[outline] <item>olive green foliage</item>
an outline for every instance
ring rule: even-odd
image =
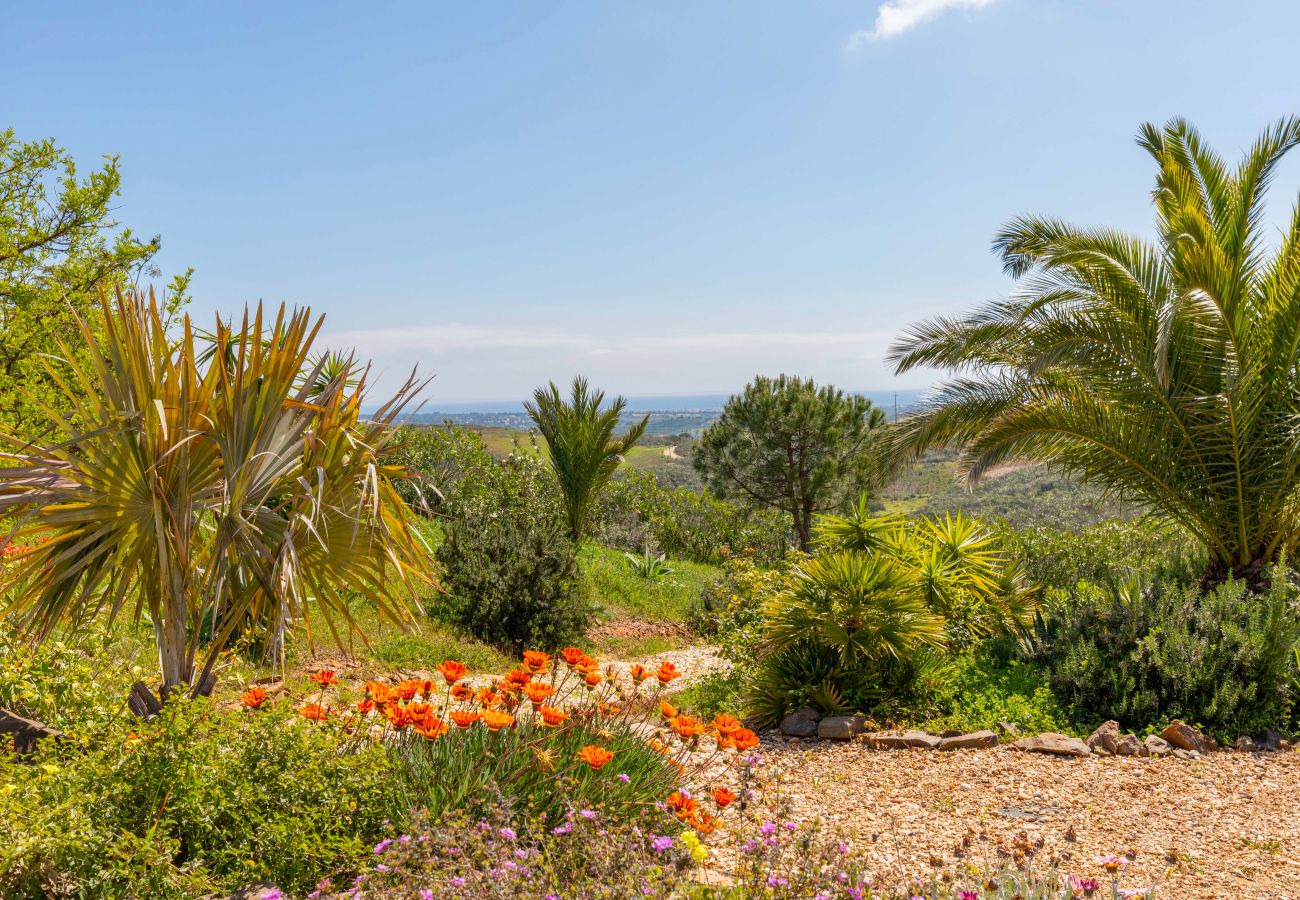
[[[871,515],[864,497],[846,517],[824,516],[817,525],[819,551],[795,567],[788,587],[765,604],[760,662],[748,687],[746,711],[761,723],[772,723],[792,707],[810,702],[828,712],[871,709],[915,695],[925,696],[942,680],[949,654],[959,652],[992,635],[1014,633],[1025,626],[1037,608],[1035,593],[1026,583],[1021,568],[983,524],[960,515],[938,519],[905,520]]]
[[[168,703],[161,716],[147,723],[122,719],[102,728],[94,745],[59,755],[48,749],[31,764],[0,758],[0,894],[10,898],[73,896],[113,898],[222,896],[251,883],[269,881],[300,896],[324,873],[354,867],[382,830],[384,819],[403,813],[396,772],[383,748],[366,742],[343,745],[332,730],[313,728],[287,705],[254,712],[222,710],[201,699]]]
[[[102,168],[81,176],[71,156],[52,140],[23,142],[9,129],[0,133],[0,421],[16,433],[34,437],[48,421],[39,404],[62,401],[62,393],[42,361],[42,355],[61,356],[64,342],[76,353],[80,342],[79,314],[99,330],[98,288],[121,286],[140,276],[157,277],[151,261],[161,246],[158,238],[141,242],[130,229],[120,229],[111,215],[121,187],[117,157],[107,157]],[[173,280],[167,301],[172,312],[185,301],[189,273]]]
[[[218,321],[210,352],[204,352],[186,316],[179,336],[170,334],[152,293],[118,292],[116,304],[102,298],[103,339],[81,324],[88,365],[69,362],[71,378],[58,381],[62,401],[48,411],[51,436],[34,447],[19,437],[0,435],[15,450],[0,456],[0,513],[23,517],[14,538],[28,548],[0,570],[0,594],[10,593],[6,613],[17,626],[41,638],[66,625],[87,624],[103,612],[110,623],[124,611],[153,625],[165,695],[186,685],[201,693],[218,655],[235,636],[250,629],[280,639],[292,619],[303,619],[309,605],[325,613],[329,630],[341,641],[340,626],[352,626],[349,597],[361,594],[397,624],[406,623],[411,580],[427,578],[428,553],[392,483],[405,473],[376,464],[392,435],[391,422],[416,387],[412,382],[365,420],[359,415],[366,391],[363,378],[349,393],[340,377],[323,393],[311,393],[322,369],[306,365],[319,324],[306,309],[264,320],[261,307],[235,331]],[[206,642],[206,661],[201,672],[195,658]]]
[[[1077,722],[1067,704],[1062,703],[1053,692],[1045,672],[1036,665],[978,648],[955,657],[927,695],[916,699],[914,704],[883,711],[886,717],[910,725],[917,725],[934,733],[950,730],[967,732],[986,729],[997,730],[1001,723],[1009,723],[1024,735],[1046,732],[1087,735],[1097,722]]]
[[[461,491],[471,489],[477,474],[493,465],[493,459],[479,434],[448,422],[438,426],[404,426],[398,429],[390,449],[383,458],[384,465],[398,466],[410,473],[412,477],[397,484],[398,493],[414,511],[430,514],[447,514],[455,504]]]
[[[627,402],[621,396],[603,409],[605,396],[602,391],[590,391],[586,379],[579,377],[572,383],[570,399],[566,402],[555,384],[536,390],[532,401],[524,405],[545,440],[548,457],[560,487],[568,528],[573,539],[578,540],[585,534],[592,510],[599,494],[620,466],[623,457],[643,435],[649,421],[648,416],[633,425],[620,437],[614,436]]]
[[[451,617],[477,638],[512,649],[554,649],[579,639],[592,618],[593,609],[578,585],[577,546],[572,542],[554,483],[542,463],[530,457],[515,456],[477,472],[472,490],[463,491],[446,527],[446,538],[436,551]]]
[[[813,381],[782,375],[775,379],[758,377],[728,401],[719,419],[704,432],[692,460],[710,488],[720,496],[778,509],[791,516],[801,550],[810,548],[814,518],[816,513],[840,509],[878,480],[879,471],[874,450],[875,439],[886,423],[884,414],[866,399],[828,386],[818,387]]]
[[[1297,618],[1297,591],[1285,574],[1277,576],[1264,596],[1253,595],[1243,581],[1229,581],[1205,592],[1199,583],[1164,578],[1145,590],[1133,585],[1110,588],[1088,587],[1037,627],[1028,656],[1047,670],[1053,689],[1063,702],[1074,705],[1078,719],[1095,723],[1112,717],[1131,729],[1161,728],[1173,717],[1201,724],[1222,739],[1295,725],[1296,651],[1300,628]]]
[[[603,543],[633,551],[656,549],[673,559],[686,559],[701,563],[718,563],[729,555],[750,552],[765,560],[777,561],[785,554],[789,522],[777,511],[723,500],[708,491],[697,491],[687,488],[663,488],[654,475],[645,472],[625,471],[612,481],[601,497],[594,518],[594,536]]]
[[[1255,579],[1265,565],[1292,554],[1300,540],[1300,454],[1296,453],[1296,422],[1300,415],[1300,207],[1274,247],[1263,204],[1278,162],[1300,141],[1300,118],[1287,118],[1264,131],[1233,169],[1211,150],[1187,121],[1143,126],[1137,142],[1155,159],[1156,241],[1105,228],[1078,228],[1056,219],[1028,216],[1010,222],[994,241],[1007,273],[1021,280],[1017,292],[958,320],[940,319],[914,326],[890,351],[899,373],[920,366],[946,367],[959,373],[920,412],[901,423],[892,447],[899,458],[939,445],[960,445],[964,475],[971,479],[1008,460],[1028,458],[1051,462],[1181,525],[1207,550],[1211,580],[1220,580],[1232,573]]]

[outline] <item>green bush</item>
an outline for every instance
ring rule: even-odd
[[[1199,583],[1164,579],[1145,590],[1129,587],[1087,589],[1039,623],[1028,656],[1046,667],[1055,693],[1075,708],[1077,717],[1094,724],[1112,718],[1133,729],[1159,728],[1175,717],[1200,724],[1223,740],[1293,724],[1296,669],[1295,651],[1300,634],[1296,613],[1297,591],[1285,573],[1275,573],[1271,589],[1263,595],[1252,594],[1243,582],[1229,582],[1203,594]]]
[[[622,554],[593,544],[586,544],[580,555],[580,570],[584,589],[592,600],[598,602],[617,615],[658,622],[680,622],[688,618],[703,588],[716,573],[717,568],[697,563],[672,561],[672,573],[658,578],[643,578]]]
[[[414,477],[397,484],[397,491],[413,509],[432,512],[444,512],[480,479],[482,473],[494,464],[480,434],[447,422],[440,426],[404,426],[398,431],[396,447],[382,458],[386,465],[398,465],[410,471]]]
[[[354,867],[390,817],[403,811],[392,765],[382,747],[340,741],[335,731],[310,727],[287,703],[258,711],[222,710],[207,701],[173,701],[150,723],[119,721],[102,729],[96,745],[77,752],[47,750],[30,765],[0,758],[0,893],[6,897],[84,896],[103,897],[188,897],[223,893],[267,879],[287,890],[307,889],[321,873]]]
[[[488,642],[515,649],[553,649],[579,639],[592,618],[592,606],[579,589],[575,543],[570,539],[554,495],[553,481],[537,459],[512,457],[485,471],[472,494],[461,497],[437,554],[452,617],[474,636]]]

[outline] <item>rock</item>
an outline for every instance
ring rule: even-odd
[[[1191,754],[1195,751],[1189,751],[1180,747],[1176,747],[1171,751],[1171,755],[1175,758],[1183,760],[1190,760],[1194,758]]]
[[[271,882],[263,882],[259,884],[244,887],[228,895],[227,900],[260,900],[267,895],[276,896],[281,896],[280,891]]]
[[[862,716],[829,716],[820,720],[817,727],[817,736],[824,739],[847,740],[857,735],[864,733],[866,729],[866,719]]]
[[[1014,738],[1019,736],[1021,730],[1013,723],[1005,721],[999,721],[997,724],[998,729],[1004,734]]]
[[[0,736],[12,737],[15,755],[26,756],[37,750],[37,745],[41,740],[65,741],[66,737],[60,732],[38,721],[27,719],[0,708]]]
[[[1026,737],[1014,742],[1013,747],[1023,751],[1044,753],[1058,755],[1081,757],[1090,755],[1092,751],[1088,744],[1079,739],[1055,733],[1044,733],[1036,736]]]
[[[1256,742],[1259,749],[1271,752],[1276,752],[1289,750],[1292,745],[1290,740],[1284,735],[1276,731],[1268,730],[1261,735]]]
[[[1171,753],[1171,748],[1168,742],[1159,736],[1153,735],[1149,735],[1144,739],[1143,743],[1149,755],[1155,757],[1162,757],[1167,756]]]
[[[1093,751],[1103,749],[1110,754],[1115,754],[1120,738],[1120,727],[1118,721],[1110,720],[1097,727],[1085,741]]]
[[[866,741],[871,747],[881,750],[906,749],[925,749],[930,750],[938,748],[942,739],[938,737],[921,731],[909,730],[901,732],[874,732],[866,736]]]
[[[1141,741],[1133,733],[1128,733],[1120,736],[1113,751],[1116,756],[1147,756],[1147,750]]]
[[[1196,751],[1200,753],[1206,753],[1218,748],[1215,741],[1201,732],[1180,720],[1174,720],[1161,734],[1162,738],[1174,747],[1189,751]]]
[[[793,737],[812,737],[818,733],[818,722],[821,717],[817,710],[808,706],[804,706],[784,717],[780,722],[779,729],[783,734]]]
[[[999,742],[999,738],[996,732],[989,730],[985,730],[964,734],[959,734],[941,738],[937,749],[944,751],[963,749],[987,748],[997,746]]]
[[[1234,749],[1240,752],[1245,752],[1249,753],[1258,752],[1258,748],[1255,742],[1252,738],[1243,735],[1238,737],[1234,745]]]

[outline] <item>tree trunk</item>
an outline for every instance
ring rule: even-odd
[[[1278,560],[1272,558],[1260,557],[1245,565],[1234,565],[1222,559],[1212,559],[1202,574],[1200,583],[1201,593],[1208,593],[1230,579],[1243,581],[1252,593],[1261,594],[1267,591],[1271,583],[1267,569]]]
[[[804,499],[795,512],[795,523],[798,536],[800,550],[804,552],[810,552],[812,544],[813,505],[811,500]]]
[[[193,661],[188,652],[187,613],[183,600],[172,595],[167,597],[164,604],[163,621],[154,621],[155,638],[159,654],[160,669],[163,677],[163,685],[159,695],[165,703],[172,692],[184,690],[189,684],[193,676]]]

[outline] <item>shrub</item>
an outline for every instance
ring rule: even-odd
[[[289,707],[265,710],[256,715],[218,709],[207,701],[172,701],[151,723],[120,721],[100,731],[97,745],[63,756],[47,748],[33,766],[0,759],[0,840],[7,849],[0,873],[0,894],[6,897],[83,896],[108,897],[180,897],[220,894],[265,878],[289,890],[308,886],[322,872],[352,866],[381,830],[383,820],[401,809],[392,766],[381,748],[341,743],[333,732],[305,727]]]
[[[426,427],[408,425],[400,428],[393,441],[394,446],[383,458],[384,464],[400,466],[413,476],[397,485],[398,494],[413,508],[420,511],[443,512],[481,477],[480,473],[494,464],[480,434],[447,422],[440,426]]]
[[[1204,593],[1199,583],[1163,579],[1144,591],[1133,586],[1084,592],[1039,625],[1028,655],[1046,666],[1054,689],[1063,701],[1073,704],[1083,721],[1098,722],[1112,717],[1130,728],[1160,727],[1173,717],[1197,722],[1224,740],[1292,723],[1296,668],[1294,653],[1300,633],[1296,615],[1296,589],[1288,578],[1278,573],[1266,595],[1253,595],[1243,582],[1230,581]]]
[[[436,555],[445,572],[444,581],[453,618],[479,639],[521,650],[525,645],[552,649],[578,639],[586,629],[594,610],[578,589],[576,550],[555,502],[553,489],[540,462],[526,457],[512,457],[486,471],[473,495],[462,499]]]

